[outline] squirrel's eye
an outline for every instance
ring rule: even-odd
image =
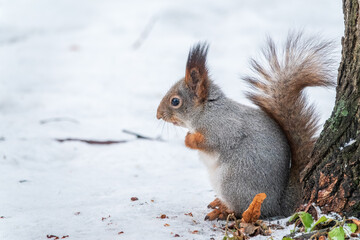
[[[171,99],[171,105],[175,107],[179,106],[180,102],[180,99],[177,97],[175,97]]]

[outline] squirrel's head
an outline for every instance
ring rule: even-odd
[[[186,66],[185,77],[174,84],[163,98],[157,110],[157,118],[177,125],[186,127],[187,125],[192,119],[193,114],[202,109],[208,98],[210,81],[208,76],[208,72],[206,64],[206,59],[208,48],[208,43],[199,44],[190,49]]]

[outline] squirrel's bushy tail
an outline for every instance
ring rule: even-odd
[[[284,132],[288,140],[291,150],[292,155],[289,185],[285,192],[284,200],[288,206],[296,207],[294,201],[299,201],[301,197],[301,188],[299,176],[301,172],[309,162],[311,153],[316,139],[315,134],[318,128],[317,124],[318,118],[314,111],[314,107],[307,104],[303,91],[304,88],[310,86],[330,86],[334,85],[330,68],[332,61],[330,57],[332,50],[332,43],[328,42],[320,41],[316,38],[303,39],[301,32],[297,34],[289,34],[284,49],[278,49],[269,37],[267,47],[262,51],[267,62],[263,65],[253,59],[251,61],[252,68],[256,75],[255,77],[246,77],[245,80],[253,87],[254,91],[248,93],[247,97],[277,122]]]

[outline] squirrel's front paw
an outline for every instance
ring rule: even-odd
[[[198,132],[192,133],[188,132],[185,139],[185,145],[190,148],[193,149],[203,150],[204,149],[203,145],[204,139],[204,135]]]

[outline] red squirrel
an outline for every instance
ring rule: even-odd
[[[315,134],[317,130],[317,119],[313,106],[308,106],[302,89],[309,86],[333,86],[333,81],[329,70],[331,43],[319,41],[314,38],[306,39],[300,34],[289,34],[284,49],[279,50],[270,38],[263,52],[266,62],[262,64],[255,60],[250,60],[255,76],[243,79],[254,89],[246,95],[258,108],[247,106],[227,98],[221,89],[210,79],[206,62],[208,47],[207,43],[194,45],[190,50],[186,66],[185,77],[174,84],[163,98],[157,110],[157,118],[189,129],[185,139],[185,145],[192,149],[198,150],[200,158],[207,167],[212,185],[218,197],[208,206],[215,209],[205,217],[209,220],[225,219],[228,214],[234,212],[238,217],[245,211],[255,195],[259,193],[266,193],[267,197],[262,206],[261,217],[288,216],[294,211],[302,195],[299,175],[310,160],[310,154],[316,139]]]

